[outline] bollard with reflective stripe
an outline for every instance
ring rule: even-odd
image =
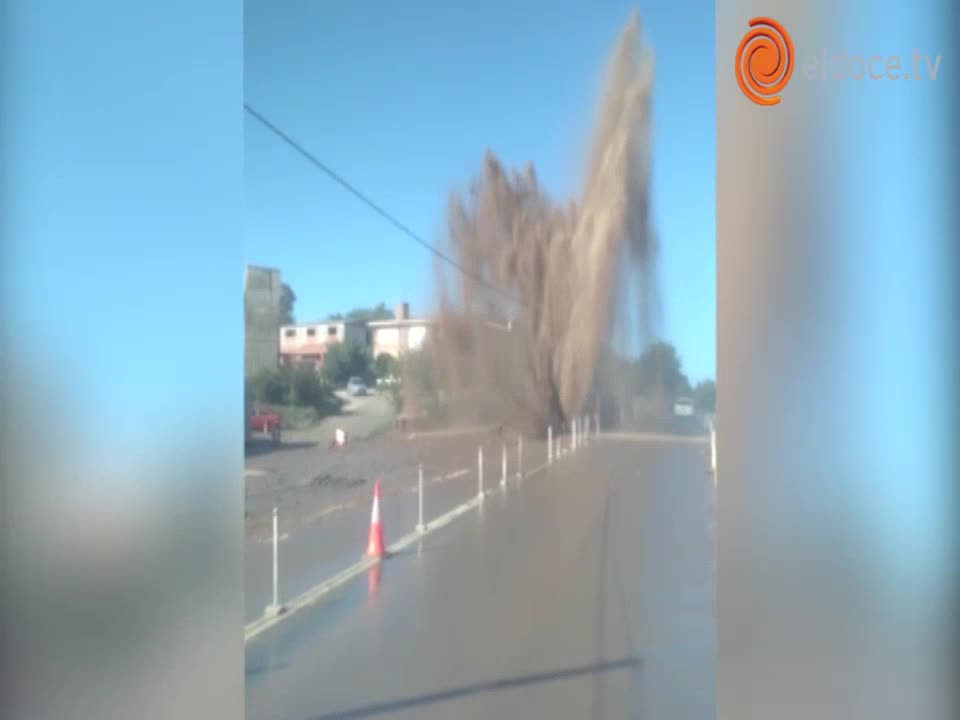
[[[711,468],[714,478],[714,485],[716,485],[717,479],[717,455],[716,434],[715,423],[711,420],[710,436],[711,452]]]
[[[518,435],[517,458],[517,470],[516,475],[517,479],[522,479],[523,475],[523,440],[522,435]]]
[[[483,449],[482,446],[478,448],[478,498],[482,501],[484,496],[483,473]]]
[[[500,482],[501,486],[506,486],[507,480],[507,448],[505,442],[502,447],[502,469],[501,480]]]
[[[279,538],[278,527],[278,508],[274,506],[273,511],[273,601],[272,606],[275,610],[279,608],[278,575],[278,542]]]
[[[279,602],[279,594],[278,579],[279,575],[278,564],[278,544],[279,540],[278,525],[278,509],[274,506],[272,519],[273,521],[272,576],[272,589],[273,593],[272,602],[265,610],[265,615],[278,615],[284,611]]]
[[[423,503],[424,505],[424,489],[423,468],[422,464],[418,464],[418,519],[417,530],[423,532],[425,527],[424,522]]]

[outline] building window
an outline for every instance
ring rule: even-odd
[[[311,327],[307,329],[307,336],[310,337],[314,337],[316,334],[316,328],[312,327]]]
[[[296,337],[296,329],[294,328],[287,328],[284,333],[285,337],[290,338]]]
[[[337,334],[337,327],[335,326],[332,326],[328,327],[328,335],[331,336],[336,336]]]

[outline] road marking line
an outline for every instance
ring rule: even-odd
[[[260,544],[268,544],[272,543],[272,536],[255,536],[254,541]],[[278,542],[283,542],[289,539],[289,533],[283,533],[278,536]]]
[[[471,468],[462,468],[446,475],[436,476],[429,481],[434,484],[458,478],[467,475],[471,472]]]

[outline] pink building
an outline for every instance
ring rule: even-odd
[[[322,366],[327,350],[331,345],[342,342],[353,345],[366,346],[368,343],[367,330],[364,322],[320,322],[281,326],[280,331],[280,352],[281,364],[289,366],[307,365],[319,370]]]
[[[410,318],[408,303],[399,303],[394,312],[394,319],[368,322],[356,321],[337,321],[295,324],[280,327],[280,364],[288,366],[310,366],[318,370],[322,367],[327,350],[332,345],[341,342],[370,349],[373,358],[385,353],[397,359],[408,351],[420,349],[434,324],[434,320],[427,318]]]

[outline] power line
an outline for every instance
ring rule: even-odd
[[[418,244],[458,270],[466,277],[514,302],[518,302],[505,291],[472,274],[454,259],[423,239],[416,233],[320,160],[251,106],[244,102],[245,111],[331,179],[336,182],[401,232]]]

